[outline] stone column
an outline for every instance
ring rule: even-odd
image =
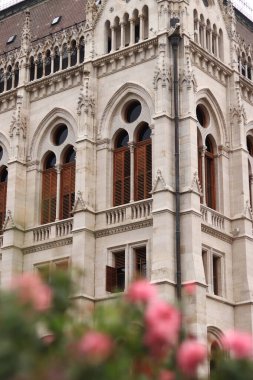
[[[125,28],[126,26],[124,22],[121,22],[120,26],[121,28],[121,45],[120,47],[121,49],[125,47]]]
[[[139,16],[140,22],[140,37],[139,41],[142,41],[144,38],[144,15],[140,14]]]
[[[135,42],[135,24],[134,19],[130,19],[130,45],[133,45]]]
[[[114,52],[116,48],[116,35],[115,26],[111,26],[111,39],[112,37],[111,42],[111,51]]]

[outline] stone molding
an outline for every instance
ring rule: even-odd
[[[153,225],[153,220],[151,219],[143,221],[142,221],[124,225],[118,226],[116,227],[103,229],[95,232],[95,237],[98,238],[120,233],[130,231],[137,229],[149,227]]]
[[[58,241],[53,241],[38,245],[29,247],[23,249],[23,255],[41,251],[59,247],[67,245],[71,245],[73,241],[73,239],[74,238],[70,237],[69,238],[57,240]]]
[[[227,234],[217,230],[213,228],[212,227],[205,224],[201,223],[201,231],[210,235],[215,238],[222,240],[230,244],[232,244],[233,240],[233,238]]]

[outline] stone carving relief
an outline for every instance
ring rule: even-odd
[[[28,52],[30,48],[31,36],[30,24],[31,22],[30,17],[30,13],[28,9],[25,13],[25,21],[22,32],[21,38],[21,42],[20,57],[26,55]]]
[[[153,83],[155,91],[155,107],[156,113],[167,112],[171,111],[170,107],[169,94],[171,88],[172,78],[171,70],[169,68],[169,63],[166,54],[166,43],[160,43],[159,48],[159,54],[155,70],[154,75]]]
[[[156,192],[162,191],[171,190],[169,186],[166,183],[163,177],[162,173],[160,169],[158,169],[157,172],[155,180],[154,180],[152,189],[151,194],[155,193]]]
[[[87,138],[94,139],[94,122],[95,102],[90,86],[90,82],[89,73],[85,73],[83,81],[83,85],[81,88],[80,94],[78,100],[77,110],[78,118],[78,138]]]
[[[3,230],[6,230],[11,229],[16,227],[13,219],[12,214],[10,210],[9,209],[6,213],[5,222],[4,220],[3,226]]]
[[[193,174],[193,177],[191,186],[191,190],[200,194],[201,196],[203,192],[202,193],[202,188],[199,180],[198,173],[196,170]]]
[[[89,210],[88,204],[83,200],[82,193],[81,191],[77,191],[76,197],[72,212],[75,213],[77,212]]]
[[[27,129],[27,116],[23,106],[23,96],[17,95],[16,109],[13,114],[9,132],[11,149],[10,159],[16,159],[25,160],[26,156],[26,148],[25,144]]]

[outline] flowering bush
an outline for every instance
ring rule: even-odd
[[[131,284],[125,296],[105,307],[96,307],[93,317],[85,323],[74,317],[77,312],[70,296],[73,292],[71,281],[64,273],[56,272],[50,281],[50,286],[43,282],[41,278],[33,274],[25,274],[15,279],[9,290],[2,291],[0,295],[0,380],[115,380],[179,380],[196,378],[199,365],[207,365],[207,348],[201,343],[187,335],[186,327],[182,328],[182,316],[177,308],[159,299],[156,288],[143,279]],[[245,333],[229,332],[223,339],[224,351],[219,353],[212,376],[214,380],[252,380],[253,367],[252,362],[252,337]],[[195,290],[193,285],[185,288],[185,293],[191,296]]]

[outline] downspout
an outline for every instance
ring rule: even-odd
[[[181,263],[180,240],[180,162],[179,139],[179,91],[178,68],[178,51],[180,40],[181,40],[179,18],[173,18],[170,22],[171,27],[174,29],[172,34],[170,34],[168,38],[171,43],[173,55],[173,85],[174,107],[174,115],[175,137],[175,202],[176,200],[175,209],[176,216],[175,237],[175,244],[176,266],[176,289],[177,299],[180,300],[181,298],[182,283],[181,278]]]

